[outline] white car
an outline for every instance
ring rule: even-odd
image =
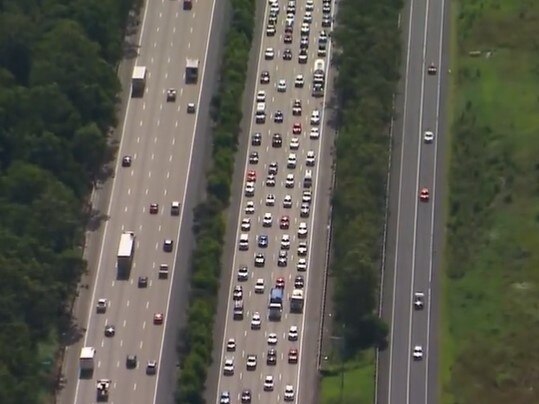
[[[269,375],[265,377],[264,382],[264,391],[273,391],[274,386],[274,382],[273,377]]]
[[[255,284],[255,293],[258,294],[263,294],[265,290],[264,281],[264,279],[262,278],[258,278]]]
[[[308,35],[310,32],[310,27],[308,23],[302,23],[301,29],[301,33],[305,35]]]
[[[284,393],[284,401],[288,402],[293,401],[294,401],[295,397],[295,394],[294,389],[292,385],[286,385]]]
[[[275,204],[275,195],[273,194],[269,194],[266,196],[266,200],[265,202],[266,206],[274,206]]]
[[[312,111],[311,116],[311,120],[310,118],[311,125],[319,125],[320,123],[320,111],[316,109]]]
[[[302,202],[305,203],[310,203],[312,199],[312,192],[309,190],[304,190],[302,196]]]
[[[423,358],[423,350],[422,346],[415,346],[413,350],[413,356],[414,360],[422,360]]]
[[[294,174],[287,174],[287,175],[285,183],[285,187],[288,188],[294,188]]]
[[[307,152],[306,161],[306,165],[311,167],[315,165],[315,161],[316,157],[315,152],[311,150]]]
[[[268,25],[266,28],[266,35],[269,36],[274,36],[276,33],[276,29],[274,25]]]
[[[267,341],[268,345],[276,345],[278,341],[278,338],[276,333],[270,333],[269,335],[268,333]]]
[[[290,326],[288,334],[288,340],[291,341],[297,341],[298,339],[298,327],[296,326]]]
[[[307,0],[306,3],[305,7],[306,11],[313,11],[314,7],[314,1],[312,0]]]
[[[265,59],[268,60],[273,60],[275,53],[274,49],[270,47],[265,50]]]
[[[434,133],[431,131],[425,131],[424,136],[424,142],[427,143],[432,143],[434,139]]]
[[[304,85],[304,78],[302,74],[298,74],[295,79],[295,84],[294,84],[296,88],[302,88]]]
[[[245,196],[248,197],[253,197],[255,193],[255,183],[253,182],[247,182],[245,186]]]
[[[249,218],[243,218],[241,224],[241,230],[244,231],[249,231],[251,227],[251,219]]]
[[[252,315],[251,322],[251,329],[260,329],[261,325],[261,318],[259,313],[257,312],[256,312]]]
[[[225,361],[224,365],[223,370],[224,375],[229,375],[229,376],[234,374],[234,362],[232,358],[226,358]]]
[[[307,269],[307,263],[306,259],[303,258],[299,259],[298,260],[296,269],[300,272],[305,272]]]
[[[285,195],[285,196],[283,200],[283,208],[287,208],[288,209],[292,207],[292,197],[289,195]]]
[[[245,266],[241,266],[238,270],[237,276],[237,280],[243,282],[248,280],[249,278],[249,272],[247,267]]]
[[[287,168],[292,169],[296,168],[297,161],[297,157],[295,153],[290,153],[288,157],[287,164]]]
[[[311,128],[310,133],[309,135],[310,139],[318,139],[320,136],[319,128],[315,127],[313,128]]]
[[[312,12],[308,11],[306,11],[303,18],[303,22],[308,24],[312,23]]]
[[[234,352],[236,348],[236,343],[234,338],[230,338],[229,340],[228,338],[226,349],[229,352]]]
[[[318,43],[327,43],[328,36],[326,32],[327,31],[322,30],[319,35]]]
[[[286,81],[285,79],[281,79],[278,81],[277,88],[278,92],[286,92]]]
[[[290,243],[291,245],[290,236],[291,235],[285,234],[281,236],[281,243],[280,245],[282,250],[286,250],[290,249]]]
[[[299,225],[298,230],[298,238],[306,238],[308,230],[307,229],[307,225],[305,222],[301,222]]]
[[[259,91],[258,91],[256,98],[256,101],[259,102],[265,102],[266,100],[266,92],[263,90]]]
[[[291,150],[298,150],[300,145],[298,137],[294,137],[290,140],[290,144],[289,146]]]
[[[268,212],[264,214],[263,219],[263,227],[271,227],[272,225],[272,214]]]
[[[274,187],[276,184],[275,175],[271,174],[269,175],[268,175],[266,179],[265,184],[268,187]]]
[[[298,244],[298,256],[303,256],[307,255],[308,248],[306,243],[305,242]]]
[[[253,201],[248,201],[245,208],[245,213],[248,214],[254,214],[255,212],[255,206]]]

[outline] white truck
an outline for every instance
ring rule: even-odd
[[[303,311],[304,303],[304,299],[303,290],[299,289],[294,289],[290,298],[290,311],[293,313],[302,313]]]
[[[313,78],[312,95],[315,97],[320,97],[324,95],[325,77],[326,74],[325,69],[325,63],[323,59],[316,59],[314,66]]]
[[[80,374],[81,377],[91,376],[93,372],[94,368],[94,363],[96,351],[95,347],[82,347],[81,350],[79,362]]]
[[[187,58],[186,60],[185,79],[185,83],[188,84],[196,84],[198,80],[199,66],[199,60],[197,59],[191,59]]]
[[[131,85],[132,83],[131,96],[134,97],[142,97],[144,93],[146,83],[147,73],[147,68],[144,66],[135,66],[133,71],[132,80]]]
[[[135,240],[135,236],[134,232],[126,231],[121,234],[118,251],[117,260],[117,268],[119,277],[128,277],[131,267],[133,259],[134,254]]]

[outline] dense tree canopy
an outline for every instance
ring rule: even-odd
[[[128,11],[134,0],[2,0],[0,4],[0,211],[0,396],[0,403],[39,403],[44,389],[52,387],[46,383],[49,370],[41,366],[44,360],[52,360],[41,355],[43,345],[50,342],[50,336],[59,334],[65,306],[85,266],[81,254],[84,219],[82,207],[91,182],[106,156],[108,130],[115,122],[115,106],[120,87],[115,71],[121,50],[122,33]]]

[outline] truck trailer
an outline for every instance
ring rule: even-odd
[[[94,362],[96,350],[94,347],[82,347],[81,350],[79,362],[80,374],[81,378],[91,377],[95,366]]]
[[[130,272],[134,254],[135,242],[135,237],[134,233],[130,231],[126,231],[121,234],[118,251],[117,262],[118,278],[128,278]]]
[[[131,97],[142,97],[144,93],[146,83],[147,73],[147,68],[143,66],[135,66],[133,72],[132,79],[132,83]]]
[[[199,64],[199,60],[197,59],[191,59],[187,58],[186,60],[185,79],[185,83],[188,84],[195,84],[198,82]]]

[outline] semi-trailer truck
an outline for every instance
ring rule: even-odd
[[[187,58],[186,60],[185,79],[185,83],[188,84],[195,84],[198,82],[199,64],[199,60],[197,59],[191,59]]]
[[[132,83],[131,97],[142,97],[144,93],[146,83],[147,73],[147,68],[144,66],[135,66],[133,72],[132,79]]]
[[[118,277],[123,278],[129,277],[130,272],[134,254],[135,242],[135,233],[130,231],[126,231],[121,234],[118,251],[117,259],[117,263]]]
[[[82,378],[91,377],[94,370],[94,366],[95,366],[94,362],[96,350],[94,347],[82,347],[81,350],[79,362],[80,376]]]
[[[281,319],[283,303],[283,295],[284,293],[282,288],[273,287],[270,292],[270,299],[268,307],[269,311],[268,317],[270,321],[280,321]]]

